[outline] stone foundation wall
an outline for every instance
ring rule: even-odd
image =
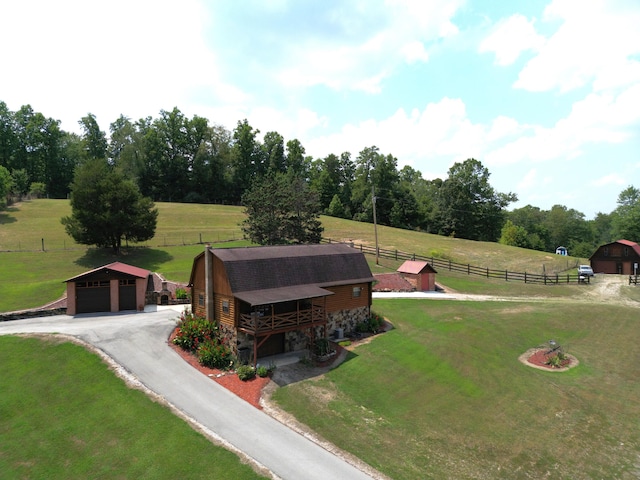
[[[219,333],[222,340],[227,343],[231,349],[234,356],[238,356],[238,349],[239,345],[238,338],[238,334],[235,329],[224,324],[218,323]]]
[[[336,328],[342,328],[345,334],[353,332],[357,324],[369,319],[369,307],[362,307],[352,310],[343,310],[336,312],[328,313],[327,330],[328,335],[332,335]]]
[[[308,348],[309,338],[304,331],[292,331],[285,333],[285,352],[290,352],[302,350]]]

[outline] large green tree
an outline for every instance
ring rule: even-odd
[[[629,186],[619,194],[617,202],[618,206],[615,210],[612,217],[613,231],[618,239],[624,239],[636,242],[640,242],[640,190],[632,186]]]
[[[239,121],[236,128],[233,132],[233,143],[230,155],[230,188],[233,201],[238,201],[242,198],[243,192],[249,188],[254,180],[260,178],[266,170],[265,163],[265,152],[257,137],[260,131],[255,129],[249,125],[248,121],[246,119]]]
[[[489,182],[490,172],[477,159],[469,159],[461,163],[456,163],[450,168],[448,177],[444,182],[440,190],[438,197],[439,214],[441,215],[442,233],[466,239],[486,241],[497,241],[501,235],[501,230],[505,220],[505,208],[512,202],[517,201],[517,196],[513,193],[502,193],[496,192]]]
[[[123,241],[139,242],[151,239],[155,234],[158,212],[150,198],[142,196],[136,184],[120,171],[109,166],[104,159],[92,159],[76,169],[72,186],[71,202],[72,214],[61,219],[67,233],[78,243],[111,249],[119,254]]]
[[[299,178],[284,174],[268,174],[254,182],[251,188],[243,194],[242,201],[247,217],[243,222],[242,227],[245,237],[255,243],[263,245],[314,243],[320,242],[323,229],[319,220],[320,208],[317,194],[309,189],[306,183]]]
[[[0,209],[3,209],[6,205],[7,197],[11,191],[13,184],[13,180],[11,176],[9,171],[4,167],[0,165]]]
[[[108,151],[108,142],[105,133],[100,128],[95,115],[89,113],[78,122],[83,131],[83,138],[86,154],[88,159],[106,159]]]

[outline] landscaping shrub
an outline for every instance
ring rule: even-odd
[[[175,292],[176,299],[187,299],[188,297],[187,291],[185,289],[181,288],[177,288]]]
[[[373,333],[378,333],[382,327],[384,323],[384,318],[376,313],[372,312],[370,317],[369,322],[370,331]]]
[[[254,378],[256,374],[256,371],[253,366],[247,365],[240,365],[236,370],[237,375],[240,380],[245,381],[250,380]]]
[[[218,329],[215,323],[209,321],[204,318],[197,316],[190,312],[183,312],[178,323],[178,328],[173,343],[184,350],[195,352],[198,350],[200,344],[208,340],[216,338]]]
[[[370,318],[364,321],[357,324],[354,330],[358,333],[378,333],[384,323],[383,317],[373,312],[371,312]]]
[[[545,363],[547,365],[554,368],[558,368],[562,367],[564,363],[568,358],[563,352],[558,352],[558,353],[552,356],[548,357]]]
[[[199,363],[204,366],[210,368],[226,369],[230,367],[233,359],[231,349],[225,344],[216,338],[211,339],[207,339],[198,346],[197,355]]]
[[[318,356],[323,356],[329,354],[331,350],[329,341],[328,340],[324,338],[319,338],[321,339],[316,339],[314,345],[314,354]]]
[[[262,378],[267,377],[269,374],[269,368],[265,366],[261,365],[259,365],[256,370],[257,375]]]

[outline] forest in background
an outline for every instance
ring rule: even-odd
[[[351,152],[339,152],[319,159],[308,155],[298,139],[285,140],[277,131],[262,133],[244,120],[238,121],[235,129],[231,131],[200,116],[186,117],[178,108],[160,112],[159,116],[132,120],[122,115],[110,124],[108,134],[101,130],[94,115],[90,114],[79,120],[82,134],[61,131],[59,121],[35,111],[28,104],[13,112],[0,100],[0,203],[6,203],[29,195],[53,198],[68,198],[76,167],[92,159],[103,159],[135,181],[143,195],[155,201],[228,204],[239,205],[245,191],[268,175],[284,175],[303,183],[318,196],[319,208],[323,214],[373,223],[374,209],[379,224],[474,240],[490,241],[550,252],[562,245],[574,256],[589,257],[598,245],[622,238],[640,241],[640,191],[631,185],[620,193],[617,207],[613,212],[597,214],[593,220],[587,220],[582,212],[557,204],[547,211],[530,205],[508,211],[508,206],[517,200],[517,192],[496,192],[490,183],[490,172],[480,161],[472,158],[452,165],[445,179],[425,180],[420,172],[409,166],[398,168],[398,160],[390,153],[383,153],[375,146],[366,146],[354,156]]]

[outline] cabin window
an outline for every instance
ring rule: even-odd
[[[603,255],[605,256],[609,256],[607,255],[609,254],[608,247],[604,247],[603,251]]]
[[[624,256],[627,257],[628,255],[628,247],[624,247]]]
[[[204,296],[201,292],[198,296],[198,304],[200,307],[204,307]]]
[[[362,288],[360,287],[353,287],[352,293],[352,297],[355,298],[359,297],[361,296],[361,292]]]
[[[222,303],[222,312],[226,314],[229,314],[229,309],[230,311],[229,305],[229,301],[227,300],[223,300]]]

